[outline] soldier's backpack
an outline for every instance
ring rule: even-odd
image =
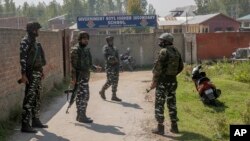
[[[164,48],[160,51],[163,52],[164,52],[165,56],[164,64],[165,64],[163,71],[164,74],[167,75],[177,75],[179,71],[180,59],[181,56],[177,49],[173,47],[168,47],[170,48]]]

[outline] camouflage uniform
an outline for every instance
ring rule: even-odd
[[[170,119],[172,124],[172,128],[176,128],[176,130],[178,130],[177,125],[177,115],[176,98],[177,80],[176,76],[182,71],[183,67],[183,62],[180,54],[176,48],[175,49],[173,45],[167,45],[161,49],[158,56],[153,69],[153,81],[157,83],[156,87],[155,108],[155,117],[158,122],[161,126],[164,121],[164,105],[166,101],[169,112]]]
[[[36,42],[35,39],[33,39],[27,35],[22,40],[20,44],[20,58],[21,70],[22,74],[26,74],[27,78],[28,78],[29,84],[26,84],[25,92],[25,96],[23,102],[22,123],[29,123],[31,119],[37,119],[39,118],[40,106],[40,99],[41,81],[43,68],[42,68],[46,63],[43,50],[41,44]]]
[[[94,70],[97,68],[93,65],[92,64],[92,57],[89,48],[82,46],[79,43],[73,47],[71,51],[71,55],[72,73],[72,77],[76,77],[76,81],[75,88],[77,95],[76,99],[77,115],[78,115],[77,119],[78,121],[78,117],[86,117],[86,110],[89,98],[89,84],[88,84],[90,76],[90,69]]]
[[[107,79],[106,83],[104,84],[100,92],[101,96],[102,91],[104,95],[105,90],[109,88],[112,84],[112,100],[121,101],[121,99],[117,98],[116,94],[118,85],[119,77],[119,66],[120,64],[118,51],[115,47],[107,45],[106,44],[103,48],[103,51],[105,59],[105,64]],[[104,98],[105,100],[105,97]]]

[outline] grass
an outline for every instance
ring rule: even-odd
[[[15,108],[10,111],[10,115],[8,119],[1,121],[0,122],[0,141],[4,141],[8,139],[7,138],[13,131],[13,130],[18,123],[19,123],[21,115],[21,108],[20,106],[16,106],[16,108]]]
[[[250,77],[248,77],[249,73],[245,77],[241,78],[239,76],[250,70],[250,66],[249,62],[237,63],[238,64],[220,63],[222,62],[208,66],[206,65],[203,66],[208,76],[217,87],[222,90],[222,94],[219,98],[218,104],[221,106],[216,107],[208,106],[204,106],[199,99],[198,94],[190,77],[191,71],[192,66],[186,66],[184,71],[178,78],[179,85],[177,91],[177,102],[179,122],[179,128],[182,134],[182,136],[175,138],[178,140],[216,141],[220,141],[229,140],[229,124],[249,124],[250,122]],[[166,117],[168,117],[168,113],[166,113]]]
[[[1,121],[0,122],[0,141],[6,141],[9,135],[10,136],[12,134],[16,125],[20,124],[21,119],[21,115],[22,109],[18,104],[15,108],[10,111],[9,118],[5,120]],[[47,105],[51,103],[55,97],[62,95],[64,90],[67,89],[69,80],[65,80],[60,84],[54,84],[54,88],[48,92],[46,92],[43,94],[42,95],[42,105]]]

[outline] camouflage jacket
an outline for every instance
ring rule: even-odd
[[[105,60],[105,63],[106,69],[111,68],[120,70],[119,69],[119,65],[120,63],[119,58],[119,54],[117,49],[115,48],[117,47],[111,47],[107,45],[106,44],[103,48],[103,52]]]
[[[158,57],[154,65],[153,70],[153,81],[157,82],[160,81],[176,81],[176,75],[180,73],[182,70],[184,66],[183,67],[183,62],[181,56],[181,55],[177,49],[172,46],[167,46],[166,48],[162,48],[159,53]]]
[[[72,68],[71,75],[72,79],[78,78],[79,75],[81,75],[81,77],[89,78],[90,74],[90,70],[96,70],[96,65],[95,67],[92,63],[92,56],[90,52],[90,48],[86,47],[80,46],[78,42],[74,47],[71,48],[71,62]]]
[[[42,71],[42,68],[46,63],[44,52],[42,48],[41,44],[36,42],[34,38],[33,41],[27,34],[22,40],[20,44],[20,56],[21,72],[22,74],[26,74],[26,73],[31,71],[34,70],[38,71]]]

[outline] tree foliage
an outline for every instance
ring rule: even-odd
[[[16,7],[16,6],[13,0],[0,0],[0,17],[23,16],[27,17],[31,20],[35,20],[41,22],[45,28],[49,19],[62,15],[67,14],[66,19],[71,22],[75,22],[78,16],[97,16],[111,14],[154,14],[155,10],[152,5],[148,5],[147,0],[63,0],[63,4],[58,3],[56,0],[53,0],[47,4],[44,2],[38,2],[38,4],[31,4],[25,1],[22,6]]]
[[[246,15],[250,13],[250,0],[195,0],[195,2],[198,8],[197,13],[198,14],[207,14],[220,12],[225,14],[229,16],[234,18],[238,18]]]

